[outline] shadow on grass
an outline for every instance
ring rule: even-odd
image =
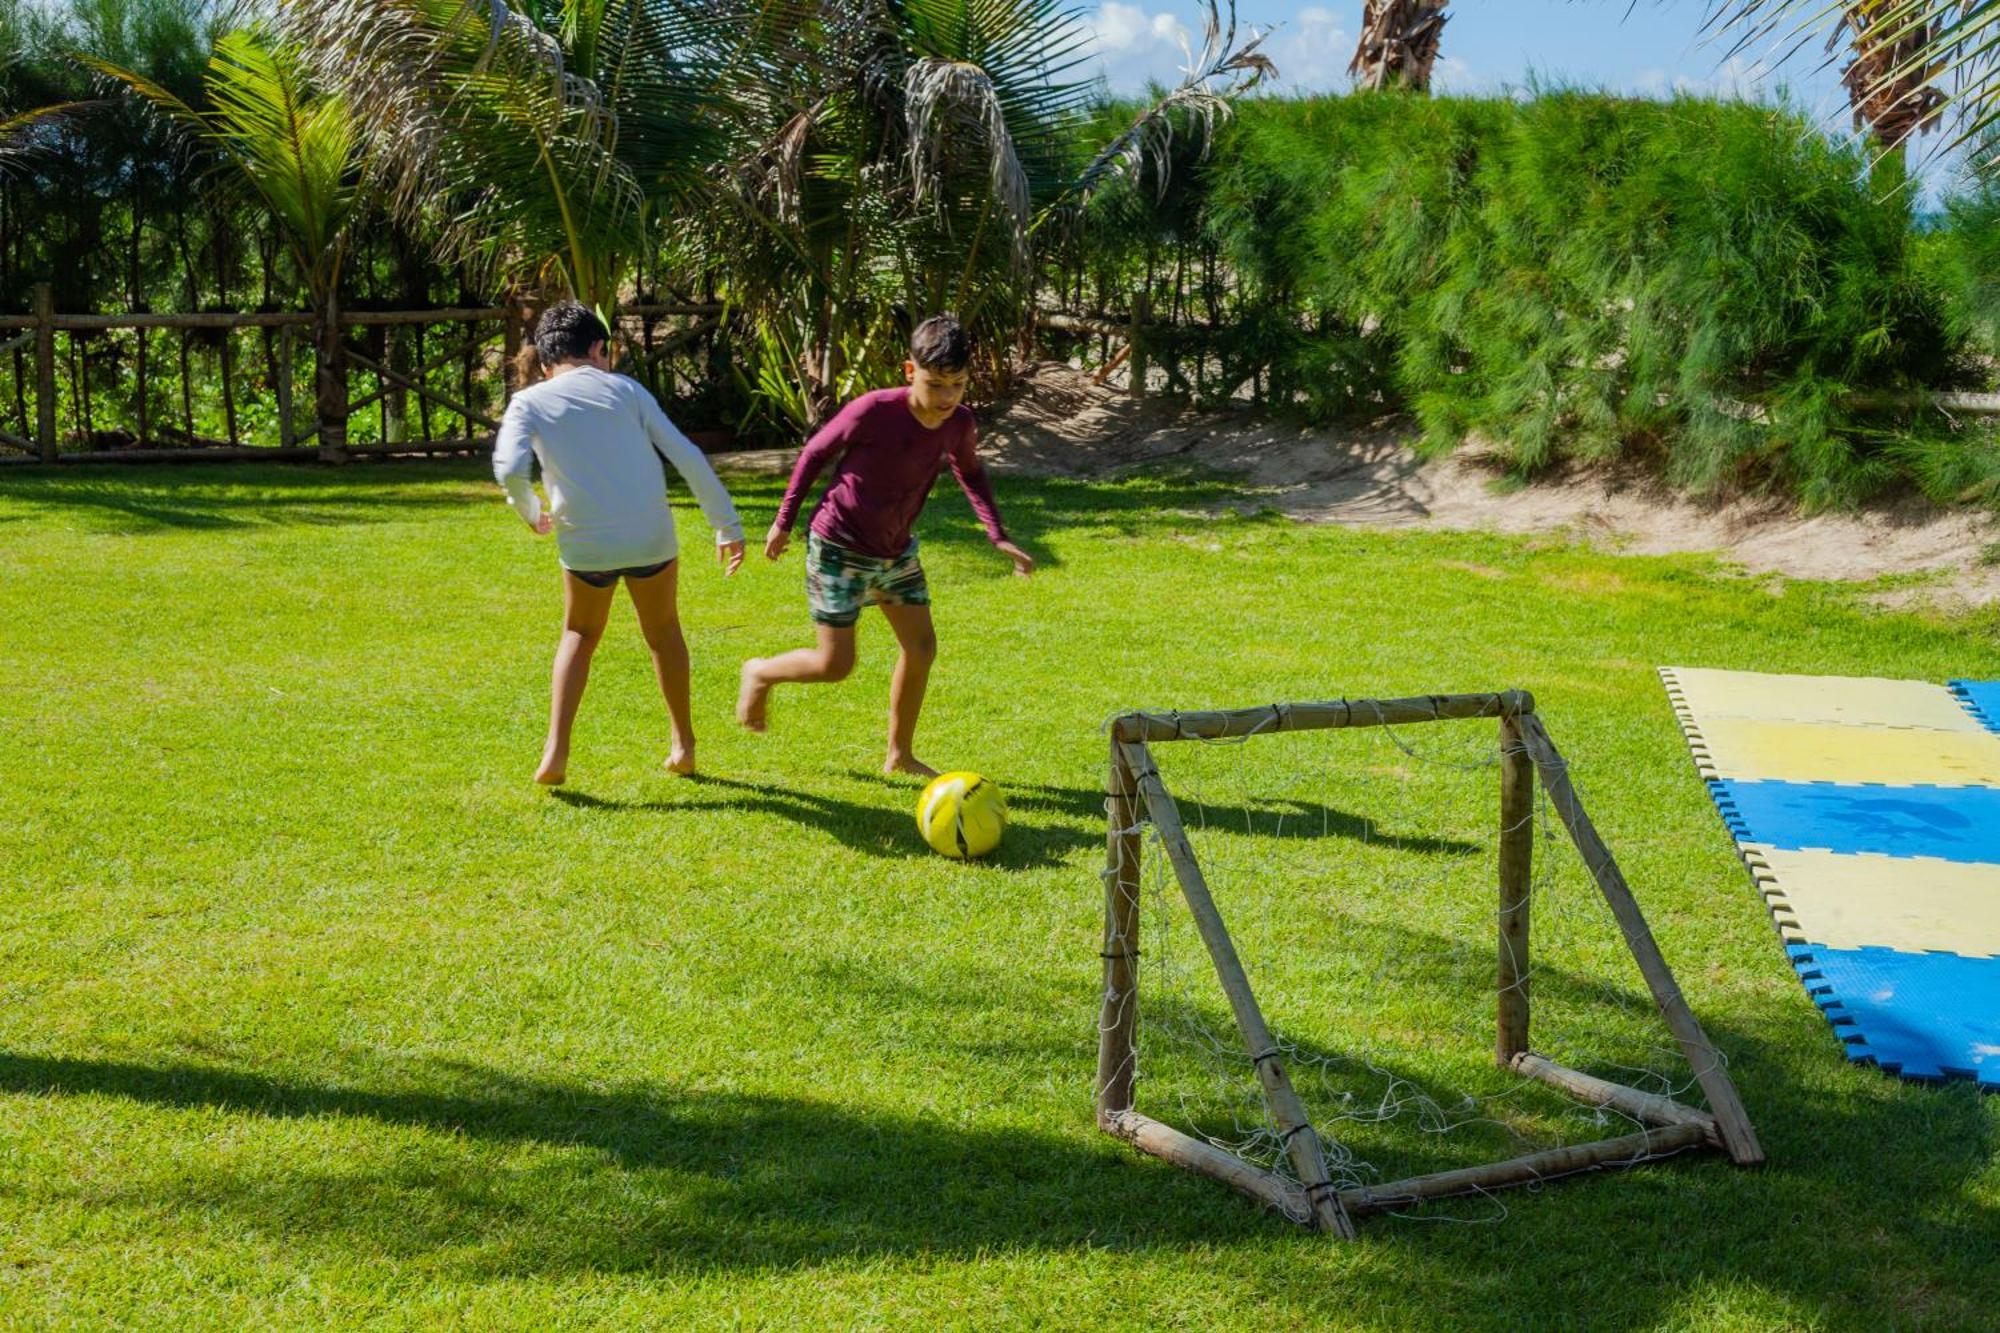
[[[636,1083],[608,1088],[535,1080],[462,1064],[421,1070],[442,1087],[390,1090],[288,1081],[232,1068],[0,1054],[0,1091],[38,1095],[114,1097],[161,1107],[280,1119],[355,1118],[447,1136],[411,1163],[377,1175],[309,1162],[269,1162],[239,1171],[174,1169],[167,1178],[133,1183],[123,1199],[92,1189],[93,1202],[215,1213],[293,1241],[317,1239],[405,1257],[464,1250],[474,1269],[497,1272],[770,1269],[855,1256],[1192,1243],[1253,1234],[1266,1223],[1191,1179],[1162,1171],[1149,1208],[1132,1207],[1133,1167],[1118,1148],[1021,1129],[969,1128],[955,1116],[929,1120],[797,1098],[689,1091]],[[588,1149],[597,1159],[538,1157],[519,1169],[467,1161],[449,1139]]]
[[[452,480],[471,480],[474,474],[436,464],[360,465],[342,468],[251,463],[140,467],[125,471],[50,469],[0,477],[0,499],[85,516],[109,531],[132,533],[181,530],[226,530],[273,526],[334,526],[378,522],[428,512],[445,513],[465,502],[451,493],[411,492],[410,487]]]
[[[1326,804],[1292,798],[1275,798],[1254,806],[1210,802],[1182,804],[1182,814],[1194,832],[1209,827],[1283,840],[1336,838],[1383,845],[1404,851],[1430,855],[1465,855],[1481,851],[1481,845],[1458,839],[1384,832],[1375,821]],[[1096,789],[1043,784],[1011,783],[1002,784],[1010,816],[1010,830],[1018,825],[1021,810],[1062,816],[1089,826],[1088,844],[1101,846],[1105,837],[1105,795]],[[847,773],[855,781],[893,785],[892,780],[856,769]]]
[[[908,795],[908,804],[889,807],[797,788],[698,774],[687,781],[704,795],[677,801],[626,801],[599,797],[567,787],[551,791],[554,800],[578,809],[667,817],[704,811],[726,810],[772,815],[821,832],[853,850],[884,858],[921,858],[937,856],[918,837],[913,815],[917,787],[904,783],[887,783]],[[1059,864],[1079,848],[1100,845],[1103,836],[1053,823],[1016,820],[998,850],[977,864],[1002,869],[1027,869]]]

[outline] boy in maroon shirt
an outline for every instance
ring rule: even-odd
[[[838,682],[850,674],[856,661],[855,626],[865,603],[879,604],[898,641],[899,652],[892,679],[888,748],[883,771],[929,777],[937,772],[913,756],[913,737],[936,648],[928,591],[912,530],[936,479],[947,460],[995,548],[1012,560],[1017,575],[1031,575],[1034,562],[1004,532],[985,470],[976,454],[974,416],[961,402],[968,379],[970,341],[951,316],[936,316],[917,328],[905,366],[908,386],[866,393],[848,404],[804,447],[765,543],[766,557],[776,561],[786,548],[806,491],[830,463],[833,471],[809,525],[805,580],[817,644],[770,658],[751,658],[742,667],[737,719],[753,732],[765,730],[768,694],[776,683]]]

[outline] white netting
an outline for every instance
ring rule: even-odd
[[[1494,1064],[1500,757],[1497,722],[1483,719],[1154,744],[1156,762],[1337,1185],[1360,1187],[1633,1132],[1645,1126],[1615,1110],[1590,1107]],[[1141,895],[1136,1108],[1291,1180],[1296,1178],[1219,981],[1142,799]],[[1563,1065],[1699,1106],[1699,1090],[1603,900],[1537,780],[1530,922],[1531,1049]],[[1414,1215],[1472,1221],[1505,1215],[1497,1198],[1429,1204]]]

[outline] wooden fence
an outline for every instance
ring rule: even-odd
[[[507,368],[524,337],[525,317],[519,306],[335,311],[330,330],[325,312],[254,312],[82,314],[57,312],[49,285],[36,286],[32,314],[0,316],[0,356],[13,358],[12,430],[0,424],[0,444],[22,451],[0,462],[344,459],[355,456],[428,454],[489,450],[508,388]],[[701,373],[688,363],[714,340],[724,308],[711,304],[641,304],[621,308],[615,333],[623,366],[664,394]],[[131,337],[131,419],[100,430],[87,348],[92,340],[123,333]],[[215,352],[222,432],[219,437],[197,432],[191,343],[205,342]],[[238,339],[245,331],[258,333],[264,366],[253,386],[238,372]],[[158,379],[177,379],[180,425],[151,410]],[[379,413],[378,443],[350,444],[350,426],[371,407]],[[155,360],[155,343],[164,333],[177,353],[164,368]],[[426,346],[442,330],[456,329],[442,352]],[[270,398],[251,414],[246,389]],[[58,426],[59,411],[66,403],[71,421],[67,433]],[[310,375],[304,404],[299,401],[301,373]],[[0,403],[0,423],[9,421],[8,404]]]

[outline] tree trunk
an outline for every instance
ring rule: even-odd
[[[1445,0],[1366,0],[1357,48],[1348,70],[1365,89],[1401,88],[1428,93],[1439,50],[1442,29],[1447,20]]]
[[[317,329],[315,413],[319,438],[319,456],[322,461],[341,463],[348,461],[347,440],[347,398],[342,338],[339,321],[339,300],[337,289],[330,289],[321,305]]]

